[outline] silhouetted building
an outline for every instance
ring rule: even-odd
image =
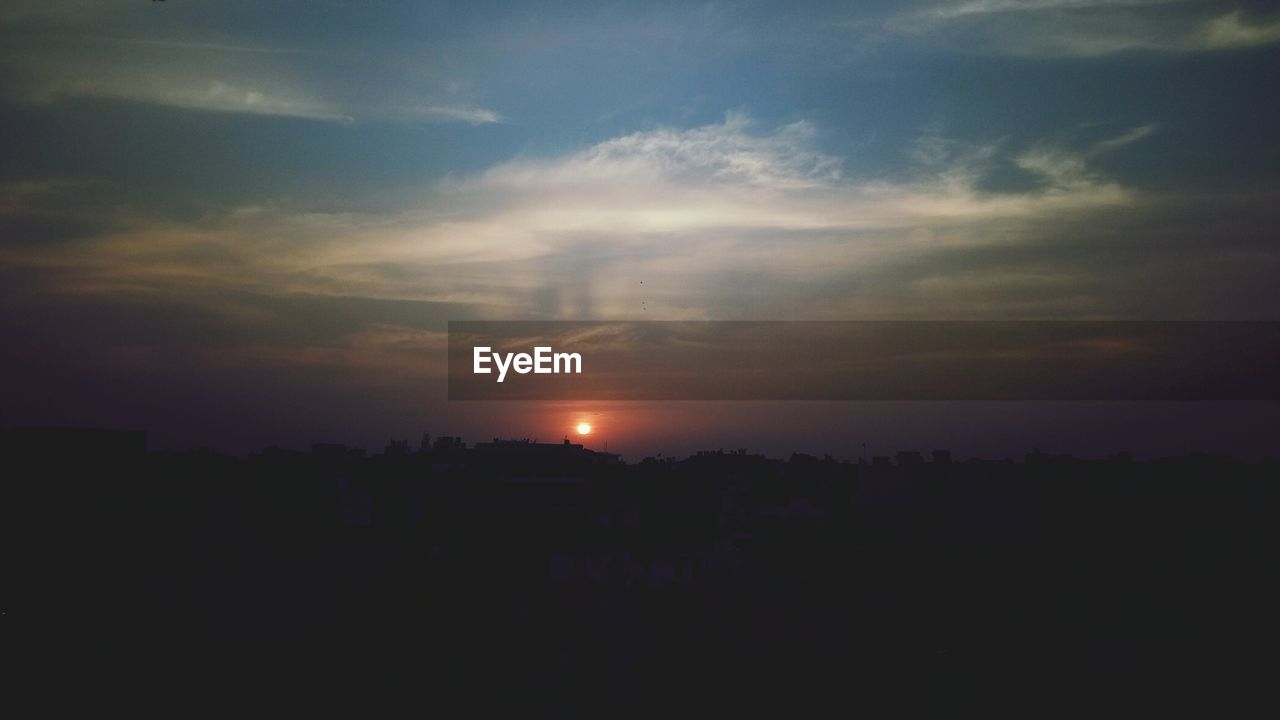
[[[917,451],[898,451],[895,456],[896,464],[900,467],[909,468],[918,467],[924,463],[922,455]]]
[[[441,436],[436,439],[432,446],[433,451],[446,451],[461,450],[466,448],[466,444],[460,437],[450,436]]]
[[[338,462],[351,461],[362,459],[366,456],[366,450],[335,443],[317,443],[312,445],[311,452],[312,456],[322,461]]]

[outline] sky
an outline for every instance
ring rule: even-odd
[[[725,446],[844,454],[949,446],[962,455],[1016,453],[1033,447],[1087,453],[1215,448],[1252,455],[1277,447],[1275,404],[1062,404],[692,403],[597,405],[446,402],[444,358],[447,320],[966,320],[971,319],[1280,320],[1280,98],[1272,87],[1280,64],[1280,9],[1261,2],[1140,0],[966,0],[958,2],[742,3],[280,1],[9,0],[0,9],[0,349],[4,425],[65,424],[143,427],[156,447],[212,447],[235,452],[328,439],[371,446],[422,433],[559,438],[585,417],[595,419],[593,438],[631,456]]]

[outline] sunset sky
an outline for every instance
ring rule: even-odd
[[[582,421],[629,459],[712,446],[856,454],[948,446],[963,454],[1021,453],[1033,446],[1086,453],[1214,448],[1254,455],[1278,445],[1276,404],[760,403],[506,404],[445,401],[447,320],[1280,319],[1280,10],[1250,1],[1074,0],[824,3],[484,3],[192,0],[9,0],[0,7],[0,352],[3,425],[63,424],[146,428],[155,447],[246,449],[329,440],[379,447],[389,438],[454,433],[475,441],[501,434],[557,440]]]

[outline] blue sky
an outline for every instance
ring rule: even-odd
[[[1280,59],[1280,12],[1262,3],[1066,0],[887,3],[545,3],[82,1],[18,2],[0,9],[0,262],[10,366],[58,365],[20,395],[8,421],[111,421],[110,413],[50,389],[91,365],[124,385],[161,367],[182,388],[225,374],[227,387],[302,376],[296,395],[332,393],[332,376],[382,398],[367,414],[380,432],[438,419],[444,323],[447,319],[978,319],[1001,318],[1276,319],[1280,101],[1271,88]],[[166,414],[141,408],[126,417],[147,426]],[[54,345],[63,360],[43,362]]]

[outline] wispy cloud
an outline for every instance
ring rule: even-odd
[[[171,49],[182,51],[205,51],[219,53],[236,53],[261,54],[276,55],[305,54],[313,52],[305,49],[289,47],[258,46],[229,43],[170,40],[142,38],[105,37],[103,41],[125,45]]]
[[[393,105],[379,109],[374,118],[395,121],[454,121],[477,125],[504,122],[503,116],[494,110],[480,107],[461,105]]]
[[[1148,137],[1155,131],[1156,126],[1152,124],[1144,124],[1113,137],[1104,139],[1095,143],[1090,155],[1096,155],[1116,150]]]
[[[464,105],[359,105],[327,99],[320,94],[304,90],[306,83],[295,85],[284,79],[264,75],[245,77],[198,72],[188,75],[172,68],[155,72],[135,71],[119,74],[104,72],[88,75],[47,76],[29,87],[20,97],[27,102],[46,104],[74,98],[97,98],[132,101],[193,110],[349,123],[360,121],[389,122],[461,122],[476,125],[502,122],[502,115],[490,109]]]
[[[1239,10],[1223,13],[1221,3],[1175,0],[969,0],[957,3],[947,3],[891,14],[876,31],[863,22],[855,26],[884,42],[911,42],[958,51],[1045,57],[1101,57],[1123,52],[1190,53],[1245,49],[1280,43],[1280,17],[1249,17]]]
[[[1050,10],[1137,7],[1168,4],[1182,2],[1187,0],[967,0],[963,2],[934,5],[917,13],[918,16],[950,19],[962,17],[1009,13],[1026,13]]]
[[[1224,49],[1245,48],[1272,44],[1280,42],[1280,19],[1252,24],[1248,23],[1243,17],[1241,13],[1237,11],[1216,18],[1208,22],[1204,29],[1204,46],[1209,49]]]
[[[185,109],[344,122],[353,122],[355,118],[338,105],[322,100],[277,79],[267,78],[233,78],[199,73],[187,75],[167,69],[151,72],[115,73],[108,71],[86,74],[47,75],[27,87],[21,98],[30,102],[44,104],[77,98],[101,98],[142,102]]]
[[[323,71],[335,61],[324,52],[305,48],[204,41],[143,38],[53,36],[46,44],[27,41],[0,53],[0,63],[7,77],[5,96],[11,101],[46,104],[79,98],[111,99],[203,111],[338,122],[466,123],[476,125],[502,122],[500,113],[459,96],[456,85],[435,77],[400,88],[369,86],[363,78],[347,73]]]

